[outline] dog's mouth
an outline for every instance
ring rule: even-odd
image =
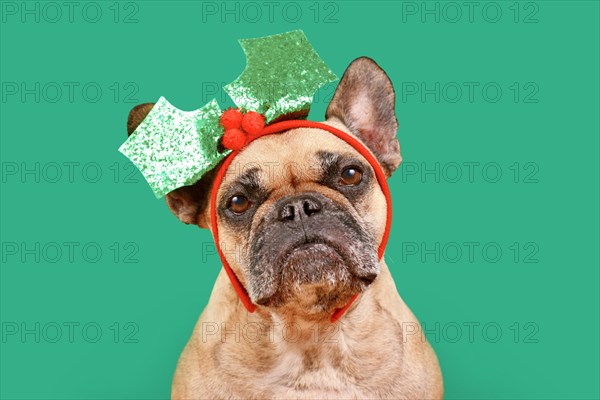
[[[287,264],[295,264],[295,262],[302,263],[308,269],[316,267],[316,264],[309,263],[316,257],[323,256],[334,259],[340,263],[347,264],[348,260],[342,248],[336,244],[323,238],[317,237],[312,237],[300,241],[292,245],[276,259],[276,264],[279,269],[284,271]]]
[[[341,305],[353,294],[362,291],[371,284],[378,274],[376,270],[366,273],[360,273],[360,266],[355,265],[356,261],[346,247],[340,244],[322,237],[315,236],[303,239],[291,245],[277,257],[273,266],[276,270],[273,277],[275,289],[272,295],[258,300],[258,304],[277,307],[290,302],[290,300],[297,302],[301,299],[312,306],[317,305],[321,308],[326,309]]]

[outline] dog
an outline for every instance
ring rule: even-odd
[[[220,243],[229,263],[257,307],[253,314],[245,309],[223,270],[218,277],[208,303],[179,359],[172,384],[172,399],[356,399],[369,398],[406,399],[443,399],[442,375],[436,355],[424,336],[416,319],[398,294],[394,281],[384,260],[378,260],[377,249],[386,227],[386,199],[375,178],[373,168],[351,145],[327,132],[311,128],[297,128],[278,134],[268,135],[252,142],[235,158],[219,188],[217,209]],[[371,151],[389,178],[401,163],[394,89],[386,73],[370,58],[360,57],[348,66],[328,106],[324,123],[353,135]],[[213,170],[194,185],[178,188],[166,196],[167,206],[182,222],[210,229],[210,195],[215,174]],[[153,107],[151,102],[134,107],[128,118],[128,131],[130,135]],[[361,294],[339,321],[332,323],[329,316],[348,303],[357,292]]]

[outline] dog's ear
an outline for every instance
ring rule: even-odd
[[[208,213],[209,198],[212,185],[217,167],[204,175],[199,181],[192,185],[179,188],[171,192],[166,195],[166,201],[168,206],[175,216],[185,223],[197,225],[202,228],[208,228],[210,224],[210,219]]]
[[[127,122],[127,128],[128,136],[130,136],[145,118],[151,110],[155,103],[145,103],[133,107],[129,114]]]
[[[361,57],[352,62],[347,68],[326,111],[326,119],[337,118],[367,145],[377,158],[388,178],[395,171],[401,162],[400,145],[396,135],[398,128],[398,124],[395,112],[395,93],[391,82],[387,75],[371,58]]]
[[[175,216],[185,223],[197,225],[203,228],[208,228],[209,224],[209,219],[206,211],[209,203],[209,196],[216,169],[204,175],[202,179],[193,185],[181,187],[171,192],[166,195],[166,201],[168,206]],[[128,117],[127,126],[128,135],[131,135],[152,109],[155,103],[146,103],[134,107],[130,112]]]

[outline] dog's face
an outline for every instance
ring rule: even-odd
[[[328,314],[347,303],[352,295],[366,289],[379,274],[377,250],[385,228],[386,202],[371,166],[353,147],[328,132],[317,129],[299,128],[282,133],[265,136],[254,141],[238,155],[230,166],[219,189],[216,205],[221,249],[254,303],[282,311],[307,315]],[[371,150],[389,177],[401,162],[399,144],[396,138],[397,122],[394,110],[394,91],[385,73],[371,59],[359,58],[348,67],[327,110],[327,123],[353,134]],[[211,173],[195,185],[178,189],[167,196],[167,202],[172,211],[184,222],[208,228],[210,188],[213,178]],[[152,105],[141,105],[130,113],[129,130],[133,130],[150,109]]]
[[[261,138],[250,144],[233,162],[218,194],[217,201],[221,246],[232,266],[241,273],[252,301],[265,306],[280,307],[292,304],[311,312],[327,311],[334,306],[341,306],[354,294],[368,286],[378,274],[377,248],[385,226],[385,198],[380,190],[373,171],[368,162],[347,143],[324,131],[312,129],[296,129],[281,134]]]

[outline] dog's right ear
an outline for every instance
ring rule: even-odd
[[[187,224],[192,224],[197,225],[203,228],[208,228],[210,219],[207,212],[209,201],[210,192],[217,167],[203,176],[201,180],[192,185],[179,188],[169,193],[165,196],[168,207],[178,219]],[[129,114],[127,124],[127,129],[128,135],[131,135],[152,109],[155,103],[146,103],[134,107]]]
[[[346,127],[363,141],[374,154],[388,177],[397,169],[401,162],[400,145],[397,137],[398,123],[395,111],[395,92],[391,81],[382,68],[373,60],[367,57],[360,57],[353,61],[346,70],[326,111],[326,119],[335,118],[344,123]]]

